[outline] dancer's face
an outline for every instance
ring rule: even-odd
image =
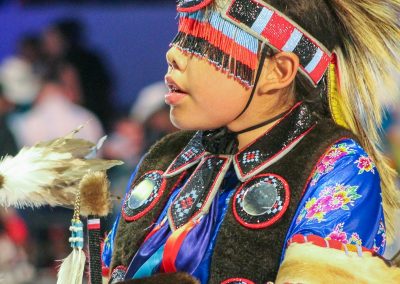
[[[206,61],[190,55],[185,54],[175,47],[171,47],[166,56],[169,68],[165,78],[170,91],[166,96],[166,103],[170,105],[170,117],[172,122],[177,128],[189,130],[200,130],[213,129],[227,125],[231,122],[238,116],[245,106],[250,95],[252,89],[247,89],[232,77],[225,74]]]

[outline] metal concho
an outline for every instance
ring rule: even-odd
[[[145,174],[139,179],[135,183],[127,194],[122,207],[122,214],[125,220],[132,221],[138,219],[147,213],[154,206],[157,201],[161,196],[166,184],[165,178],[162,176],[163,172],[159,171],[153,171]]]
[[[289,204],[290,198],[290,193],[288,183],[281,177],[274,174],[261,174],[244,183],[235,193],[233,207],[234,215],[240,224],[246,227],[254,229],[260,229],[268,227],[280,219],[285,212]]]

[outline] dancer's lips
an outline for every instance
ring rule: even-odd
[[[165,79],[165,83],[168,88],[169,92],[165,95],[165,101],[167,104],[172,106],[177,104],[181,101],[183,97],[189,95],[178,86],[171,77],[167,76]]]

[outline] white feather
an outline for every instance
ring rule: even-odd
[[[103,171],[121,163],[121,161],[94,159],[90,160],[85,158],[92,150],[95,144],[81,139],[74,139],[70,136],[77,132],[75,132],[65,137],[46,142],[42,142],[32,147],[23,148],[15,157],[7,156],[0,161],[0,206],[7,207],[11,206],[18,207],[24,207],[28,206],[35,207],[46,205],[56,206],[59,205],[73,205],[76,190],[80,180],[89,171]]]
[[[4,178],[3,186],[0,190],[0,204],[4,206],[12,206],[23,207],[33,202],[35,206],[46,204],[49,203],[44,200],[35,200],[34,195],[44,191],[46,186],[51,185],[57,177],[57,172],[54,170],[61,161],[71,159],[72,155],[69,153],[50,153],[42,148],[23,148],[15,157],[7,156],[0,162],[0,173]]]
[[[57,275],[58,281],[57,279],[57,284],[82,284],[83,277],[85,264],[86,260],[86,257],[82,249],[73,249],[69,256],[63,260]]]

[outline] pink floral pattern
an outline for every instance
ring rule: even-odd
[[[333,170],[336,162],[337,161],[341,158],[347,155],[355,153],[354,150],[350,149],[349,145],[345,143],[339,143],[341,144],[337,144],[333,145],[320,162],[317,166],[310,183],[311,185],[315,185],[322,176],[323,175]]]
[[[357,192],[358,186],[354,186],[339,184],[334,186],[330,186],[325,188],[319,193],[318,198],[314,197],[308,200],[305,205],[298,217],[297,222],[298,224],[304,217],[309,221],[317,220],[319,222],[323,221],[327,213],[340,209],[345,210],[350,210],[349,206],[354,205],[354,201],[362,197]]]
[[[354,162],[357,166],[359,170],[358,174],[361,174],[365,172],[370,172],[375,173],[375,165],[373,161],[367,156],[361,156],[358,160]]]
[[[344,224],[345,223],[340,223],[335,226],[335,227],[333,231],[324,239],[329,240],[333,240],[338,241],[344,244],[350,244],[362,246],[362,241],[359,235],[355,232],[353,232],[350,236],[350,238],[348,238],[348,234],[343,230]]]

